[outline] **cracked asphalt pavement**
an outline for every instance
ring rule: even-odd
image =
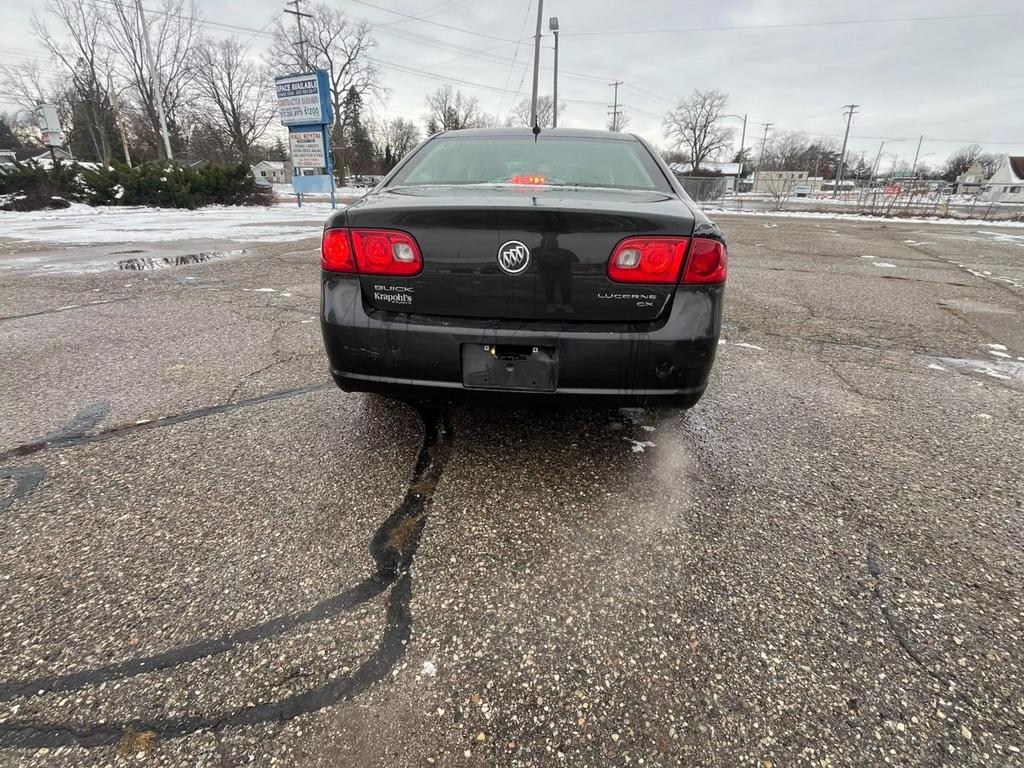
[[[708,766],[1024,766],[1024,229],[721,215],[731,248],[724,335],[708,394],[691,412],[651,409],[553,411],[438,404],[411,405],[337,391],[329,381],[319,334],[317,240],[245,246],[244,253],[152,270],[41,274],[4,265],[21,247],[6,241],[0,260],[0,766],[606,766]]]

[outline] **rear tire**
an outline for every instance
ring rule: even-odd
[[[674,403],[675,406],[683,410],[688,410],[697,404],[703,395],[703,391],[691,394],[682,396]]]

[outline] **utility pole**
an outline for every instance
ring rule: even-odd
[[[537,117],[538,91],[539,83],[539,68],[541,48],[540,42],[541,38],[543,7],[543,0],[538,0],[538,6],[535,39],[535,43],[532,96],[531,105],[530,121],[534,131],[535,135],[539,133],[539,129]]]
[[[617,94],[619,85],[623,84],[623,81],[616,80],[608,85],[614,88],[614,92],[613,105],[610,105],[612,111],[609,113],[612,117],[612,124],[611,131],[618,131],[618,121],[619,111]]]
[[[839,187],[843,179],[845,169],[846,153],[852,117],[855,113],[855,108],[861,105],[853,104],[843,105],[847,112],[847,123],[841,153],[838,171],[833,188],[833,199],[836,199]]]
[[[148,26],[141,0],[136,0],[136,6],[140,21],[151,78],[153,82],[154,95],[167,158],[168,161],[173,161],[173,157],[163,104],[161,78],[160,73],[153,56],[150,40]]]
[[[921,135],[917,146],[911,171],[911,176],[913,181],[916,181],[916,173],[920,152],[921,147],[923,142],[923,135]]]
[[[118,96],[113,87],[112,80],[108,72],[107,80],[107,84],[111,107],[114,113],[116,123],[121,139],[123,152],[127,167],[131,169],[132,165],[125,128],[124,126],[121,112],[119,108]]]
[[[775,123],[767,122],[762,124],[764,128],[762,143],[760,152],[758,157],[758,161],[755,167],[755,176],[761,170],[761,166],[763,162],[763,158],[766,147],[767,135],[769,128]],[[756,193],[756,177],[753,182],[751,191]]]
[[[558,78],[559,38],[558,34],[559,30],[559,23],[557,17],[551,17],[549,21],[549,28],[554,37],[554,67],[553,90],[552,115],[552,128],[557,128],[558,106]]]
[[[294,10],[284,9],[285,13],[295,16],[297,25],[300,64],[302,68],[307,70],[310,68],[306,55],[305,47],[306,41],[303,34],[302,25],[302,18],[312,18],[312,14],[307,13],[300,11],[300,3],[306,0],[287,0],[286,5],[294,6]]]

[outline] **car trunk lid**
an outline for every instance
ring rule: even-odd
[[[615,245],[626,237],[641,235],[690,236],[694,225],[693,215],[683,201],[664,193],[633,190],[489,185],[399,187],[368,196],[347,209],[348,226],[401,230],[415,237],[423,256],[423,271],[418,275],[402,278],[362,275],[361,281],[365,302],[375,309],[443,316],[510,320],[617,321],[649,321],[657,318],[667,307],[676,285],[627,285],[610,281],[605,268]]]

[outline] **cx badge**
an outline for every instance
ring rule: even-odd
[[[522,273],[528,268],[530,261],[530,251],[526,245],[516,240],[509,240],[498,249],[497,260],[499,266],[506,274],[515,275]]]

